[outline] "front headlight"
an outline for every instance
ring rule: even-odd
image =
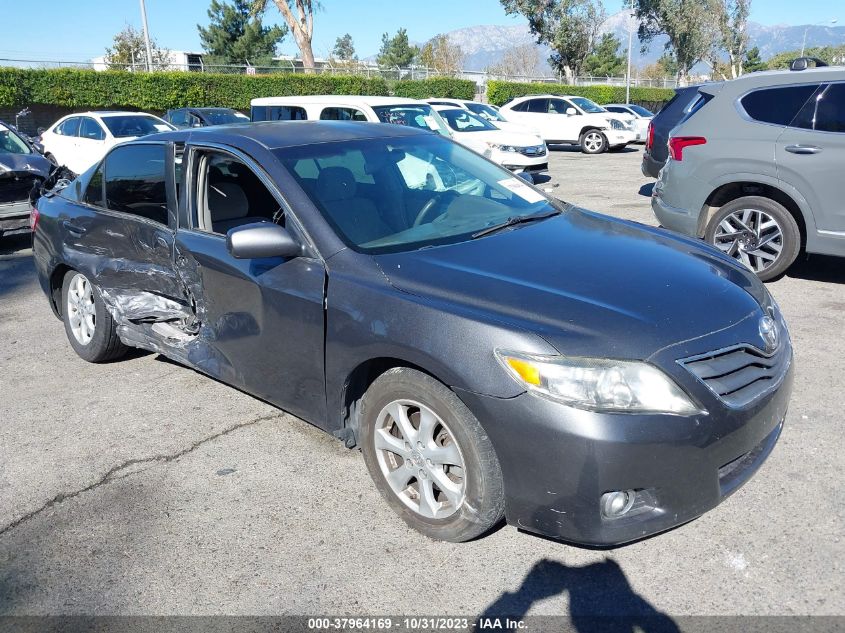
[[[535,355],[501,350],[496,350],[496,357],[514,379],[538,395],[578,408],[601,412],[664,413],[680,415],[691,415],[704,413],[674,381],[656,367],[644,362],[591,358]]]
[[[516,152],[519,150],[515,146],[505,145],[492,143],[488,143],[488,146],[492,149],[507,152]]]
[[[612,129],[617,130],[625,130],[626,128],[625,126],[622,122],[617,119],[610,119],[609,121]]]

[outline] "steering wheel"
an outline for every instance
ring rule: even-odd
[[[439,196],[432,196],[423,206],[420,210],[416,217],[412,226],[416,227],[424,223],[424,221],[432,210],[435,209],[439,200]]]

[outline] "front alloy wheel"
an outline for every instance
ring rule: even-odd
[[[705,234],[707,241],[726,254],[737,260],[763,280],[769,280],[783,273],[794,262],[800,248],[800,233],[794,218],[781,204],[767,198],[749,196],[734,201],[722,207],[711,219]]]
[[[79,273],[75,273],[69,283],[66,306],[68,322],[71,332],[76,340],[81,345],[88,345],[94,336],[96,325],[96,312],[92,287],[87,278]]]
[[[599,154],[603,152],[607,149],[608,143],[607,139],[604,134],[597,130],[589,130],[583,134],[580,141],[582,152],[586,154]]]

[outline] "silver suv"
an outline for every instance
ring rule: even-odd
[[[793,263],[802,247],[809,253],[845,256],[845,67],[810,67],[806,57],[793,62],[792,70],[754,73],[732,81],[703,85],[698,98],[687,117],[671,132],[669,143],[670,157],[653,190],[652,207],[662,226],[688,235],[701,237],[755,272],[763,281],[779,276]]]

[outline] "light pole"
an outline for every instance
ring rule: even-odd
[[[147,71],[150,72],[153,64],[150,38],[145,6],[145,0],[140,0],[141,15],[146,51],[146,57]]]
[[[626,88],[626,105],[630,103],[631,74],[632,54],[633,31],[634,9],[634,0],[631,0],[631,15],[629,19],[629,37],[627,59]]]
[[[806,26],[804,31],[802,45],[801,53],[800,57],[803,57],[805,53],[806,43],[808,30],[814,26],[822,26],[835,25],[838,21],[838,19],[834,18],[826,22],[822,22]]]

